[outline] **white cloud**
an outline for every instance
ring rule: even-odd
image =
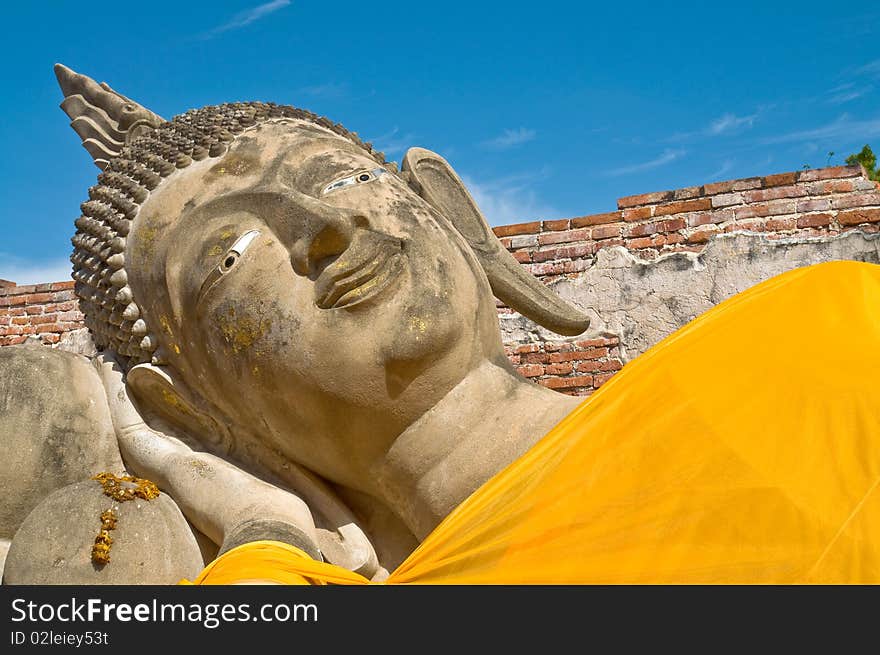
[[[657,168],[668,164],[679,159],[687,153],[682,149],[667,149],[655,159],[640,163],[609,170],[606,174],[610,176],[616,176],[629,174]]]
[[[714,120],[706,129],[707,134],[713,136],[719,135],[735,131],[743,127],[748,128],[752,128],[758,113],[746,116],[737,116],[731,113],[726,113]]]
[[[880,116],[866,120],[853,120],[848,114],[844,114],[832,122],[815,128],[793,132],[763,139],[761,143],[766,144],[782,143],[828,139],[852,141],[859,141],[880,136]]]
[[[731,171],[735,163],[734,160],[728,160],[723,161],[721,165],[716,171],[709,175],[707,179],[711,181],[716,181],[720,179],[724,176]]]
[[[402,154],[405,150],[414,145],[415,135],[411,133],[400,134],[400,128],[396,126],[387,133],[366,140],[373,144],[374,149],[381,151],[387,156],[391,156],[397,154]]]
[[[71,279],[72,266],[68,258],[46,261],[27,260],[20,257],[0,252],[0,279],[11,281],[19,285],[66,281]]]
[[[533,173],[522,174],[501,179],[477,181],[466,175],[462,175],[462,179],[489,224],[493,226],[525,222],[541,219],[551,219],[564,215],[559,210],[543,202],[531,188],[527,185],[527,181],[533,181],[546,175],[546,170]]]
[[[484,142],[484,145],[492,149],[503,150],[517,146],[535,139],[536,135],[536,130],[523,127],[513,129],[505,129],[502,134]]]
[[[856,74],[873,75],[880,75],[880,58],[864,65],[856,70]]]
[[[830,104],[842,104],[856,99],[865,95],[874,89],[872,86],[868,86],[860,88],[851,88],[852,85],[845,85],[851,87],[845,89],[838,89],[836,93],[832,90],[833,95],[827,100]]]
[[[269,2],[235,14],[228,22],[212,29],[203,35],[204,38],[210,38],[219,34],[244,27],[262,18],[290,5],[290,0],[273,0]]]

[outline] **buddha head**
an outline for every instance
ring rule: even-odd
[[[59,65],[55,70],[66,97],[62,106],[101,171],[78,220],[72,258],[78,298],[98,348],[112,352],[128,372],[128,383],[139,402],[169,420],[204,434],[206,424],[232,426],[328,478],[356,486],[351,472],[389,445],[389,440],[426,411],[478,364],[487,360],[506,366],[493,295],[554,332],[578,335],[589,321],[520,267],[492,233],[457,174],[441,156],[416,147],[406,153],[401,170],[340,125],[300,109],[263,103],[234,103],[193,110],[166,121],[109,88]]]

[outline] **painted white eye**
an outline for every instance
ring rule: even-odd
[[[371,181],[377,178],[383,174],[387,173],[386,169],[382,168],[377,168],[369,171],[363,171],[347,177],[336,180],[325,187],[322,194],[326,194],[337,190],[346,187]]]
[[[235,242],[222,258],[216,268],[212,269],[203,282],[197,296],[197,307],[202,300],[207,292],[221,279],[234,268],[236,264],[247,249],[260,234],[258,230],[252,230],[245,233],[240,237]]]

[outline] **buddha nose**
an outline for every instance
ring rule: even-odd
[[[271,193],[266,199],[271,205],[275,220],[274,231],[289,251],[291,264],[297,274],[314,278],[348,248],[358,227],[367,227],[366,217],[356,215],[353,211],[330,205],[304,194],[287,189],[284,193]]]

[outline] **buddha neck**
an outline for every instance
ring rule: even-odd
[[[400,435],[375,469],[374,476],[378,486],[377,493],[421,541],[441,520],[491,477],[519,457],[559,422],[583,400],[554,392],[526,381],[507,368],[485,360],[438,402]]]

